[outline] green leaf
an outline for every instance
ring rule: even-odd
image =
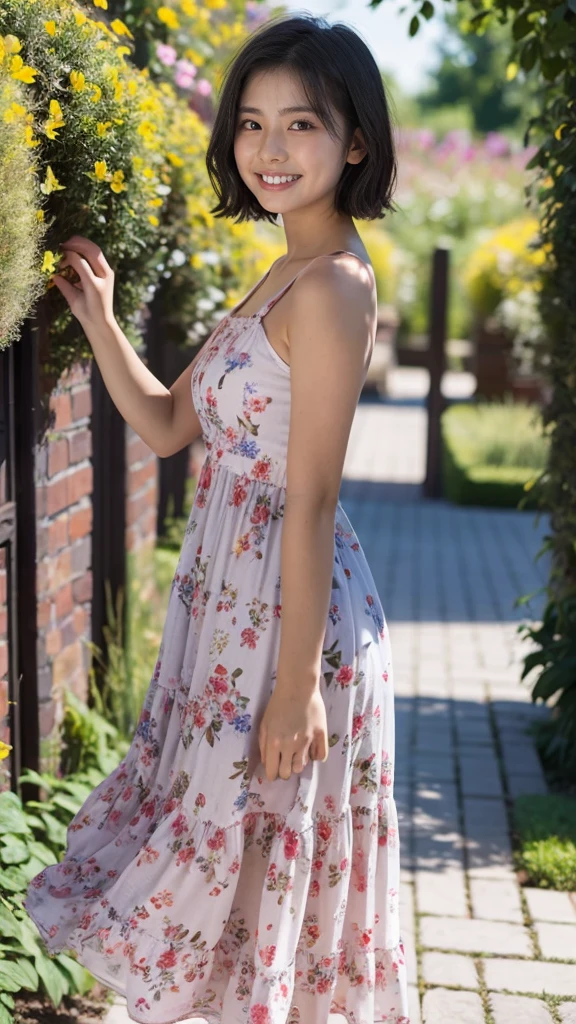
[[[44,954],[38,954],[35,959],[35,966],[39,976],[43,983],[44,988],[55,1007],[58,1008],[61,1002],[63,997],[69,990],[62,972],[58,970],[54,961]]]
[[[42,813],[41,817],[46,827],[46,832],[48,840],[58,846],[65,846],[66,842],[66,826],[50,813]]]
[[[74,814],[76,813],[81,805],[79,803],[76,799],[63,793],[57,793],[53,798],[53,804],[64,809]]]
[[[8,993],[4,992],[0,992],[0,1002],[4,1003],[8,1008],[14,1008],[15,1002],[13,996]]]
[[[9,833],[17,833],[21,835],[29,834],[29,828],[19,798],[11,791],[8,790],[0,793],[0,834]]]
[[[13,937],[20,939],[21,935],[20,922],[14,915],[15,914],[9,912],[3,904],[0,904],[0,933],[4,938]]]
[[[540,53],[540,44],[539,40],[535,38],[530,38],[520,50],[520,64],[523,70],[527,72],[533,69]]]
[[[12,835],[2,837],[3,846],[0,850],[0,860],[5,864],[19,864],[28,860],[29,856],[29,848],[22,840]]]
[[[71,990],[82,995],[90,991],[94,983],[94,979],[88,970],[67,954],[62,953],[55,959],[59,965],[70,977],[73,987]]]
[[[50,848],[41,842],[36,840],[34,840],[28,843],[28,848],[31,855],[37,858],[46,866],[54,864],[58,862],[58,859]]]
[[[11,992],[17,992],[21,990],[22,986],[21,981],[17,973],[13,969],[15,965],[12,961],[6,960],[0,960],[0,990]]]
[[[17,866],[13,866],[4,871],[0,869],[0,890],[4,889],[10,892],[19,892],[24,891],[27,887],[27,880],[25,875]]]
[[[0,1002],[0,1024],[13,1024],[13,1016],[8,1011],[3,1003],[4,1002]],[[0,993],[0,1000],[6,994],[4,993]]]
[[[19,780],[20,784],[29,783],[32,785],[37,785],[48,793],[50,793],[53,785],[54,777],[49,775],[43,775],[32,769],[25,769],[20,776]]]
[[[420,9],[420,12],[425,19],[429,20],[433,17],[434,13],[434,5],[428,0],[424,0]]]
[[[414,15],[411,20],[409,26],[409,36],[412,37],[416,35],[418,31],[420,26],[420,22],[418,16]]]
[[[21,988],[36,992],[38,988],[39,981],[37,972],[33,965],[30,961],[21,957],[16,960],[10,962],[10,967],[11,973],[20,983]]]

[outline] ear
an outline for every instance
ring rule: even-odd
[[[348,151],[346,161],[355,164],[359,164],[368,151],[367,150],[361,128],[356,128],[350,145]]]

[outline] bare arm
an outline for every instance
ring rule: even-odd
[[[331,588],[334,551],[334,520],[346,451],[354,414],[371,356],[377,296],[370,271],[348,255],[340,258],[321,261],[300,279],[291,302],[288,326],[291,358],[291,413],[287,465],[287,482],[282,537],[281,574],[282,620],[277,683],[307,697],[318,684]]]
[[[119,326],[113,314],[114,274],[99,246],[85,237],[76,235],[59,245],[63,253],[59,268],[72,267],[79,279],[76,283],[57,273],[52,279],[68,302],[72,312],[80,322],[91,346],[105,385],[120,414],[159,457],[166,457],[184,448],[201,434],[201,427],[191,397],[191,373],[201,353],[199,351],[170,389],[166,388],[143,363]]]
[[[166,457],[182,449],[200,436],[202,429],[191,397],[191,374],[200,355],[200,351],[168,390],[143,363],[115,320],[104,327],[92,328],[87,324],[84,328],[107,389],[114,403],[125,420],[159,457]]]

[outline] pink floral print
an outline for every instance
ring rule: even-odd
[[[399,833],[394,795],[394,700],[391,652],[385,616],[363,550],[340,503],[335,514],[333,580],[323,648],[321,688],[327,711],[330,750],[327,762],[309,762],[301,774],[268,782],[259,755],[257,726],[274,686],[282,617],[281,554],[290,404],[290,370],[267,341],[263,318],[288,285],[252,316],[226,316],[209,338],[192,372],[192,398],[202,425],[206,453],[172,585],[160,649],[130,749],[116,769],[95,788],[69,825],[63,861],[45,868],[30,882],[25,905],[51,953],[68,949],[103,983],[126,997],[130,1018],[143,1024],[168,1024],[194,1016],[213,1024],[327,1024],[329,1013],[341,1013],[349,1024],[408,1024],[406,965],[399,927]]]

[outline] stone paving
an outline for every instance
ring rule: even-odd
[[[531,513],[458,507],[421,498],[426,424],[422,400],[424,381],[419,371],[396,371],[391,380],[391,399],[359,404],[347,453],[341,500],[366,552],[384,608],[392,641],[395,687],[395,797],[398,809],[401,857],[401,930],[405,946],[410,981],[410,1024],[576,1024],[576,895],[519,887],[513,867],[510,835],[512,798],[521,793],[546,793],[546,785],[527,725],[548,710],[531,704],[528,685],[520,682],[520,661],[528,647],[516,632],[522,618],[539,616],[542,598],[535,598],[526,612],[513,605],[519,595],[536,590],[547,578],[546,564],[533,561],[547,527]],[[106,1024],[127,1024],[122,998],[109,1011]],[[457,375],[448,380],[453,394],[465,394],[469,381]],[[332,1016],[329,1024],[342,1024],[344,1018]]]

